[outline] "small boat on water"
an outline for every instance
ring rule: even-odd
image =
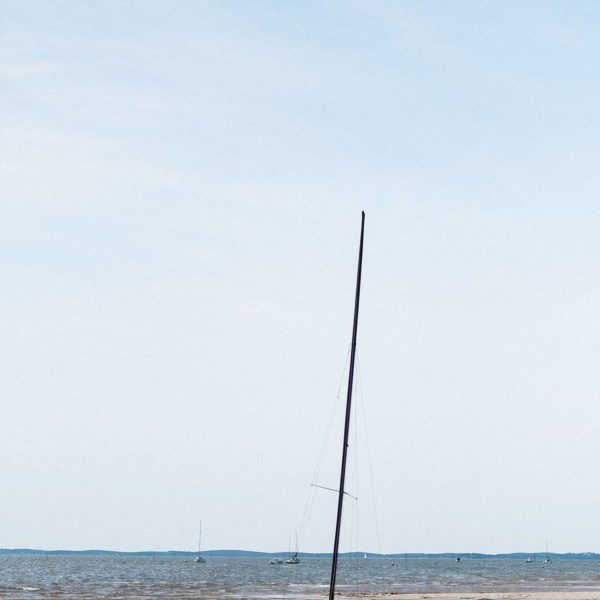
[[[203,564],[207,561],[202,557],[201,552],[201,543],[202,525],[202,521],[200,521],[199,535],[198,550],[198,556],[195,557],[194,562],[199,564]]]
[[[284,562],[281,558],[277,557],[276,557],[269,559],[269,565],[280,565],[284,563]]]
[[[291,553],[291,548],[289,551],[289,556],[287,560],[286,559],[285,564],[299,564],[300,560],[298,556],[299,547],[298,542],[298,532],[296,528],[295,533],[295,551],[293,555]]]

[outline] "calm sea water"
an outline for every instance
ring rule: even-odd
[[[266,559],[250,558],[208,558],[206,564],[196,564],[187,558],[161,558],[66,556],[0,556],[0,597],[12,599],[77,599],[228,598],[244,599],[307,598],[322,597],[327,591],[330,561],[325,559],[303,559],[302,564],[271,566]],[[338,576],[339,590],[347,592],[481,592],[556,591],[563,590],[600,591],[600,563],[596,561],[577,561],[557,560],[549,564],[538,562],[527,564],[521,560],[463,560],[459,563],[449,559],[398,559],[395,567],[390,559],[341,559]]]

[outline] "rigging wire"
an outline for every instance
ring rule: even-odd
[[[350,569],[350,583],[354,583],[356,593],[358,593],[359,585],[359,512],[358,507],[359,469],[358,458],[359,450],[358,427],[358,408],[357,403],[353,403],[352,408],[353,415],[352,424],[352,440],[349,444],[352,448],[352,454],[353,468],[350,472],[352,479],[351,483],[355,496],[350,496],[354,500],[351,510],[345,514],[350,516],[349,530],[347,540],[348,558]],[[358,390],[358,385],[355,378],[353,388],[354,396]]]
[[[324,460],[324,458],[334,421],[339,408],[343,387],[347,372],[351,353],[351,344],[349,344],[343,369],[342,370],[335,399],[332,404],[326,427],[318,454],[310,485],[309,486],[297,538],[297,550],[301,545],[306,525],[310,520],[314,503],[314,487],[325,487],[323,486],[316,486],[315,483],[319,476]],[[290,581],[289,576],[286,585],[284,589],[282,599],[285,599]]]
[[[314,483],[318,477],[323,463],[323,459],[333,422],[338,409],[347,370],[351,351],[351,345],[349,345],[344,366],[339,383],[335,401],[331,409],[325,435],[322,440],[321,446],[314,472],[313,473],[312,483]]]
[[[354,395],[360,397],[360,407],[358,401],[353,404],[352,451],[351,455],[353,460],[352,478],[353,500],[352,509],[349,513],[350,518],[348,538],[348,550],[350,554],[349,558],[353,575],[355,592],[358,593],[360,588],[360,560],[361,556],[360,549],[360,514],[358,502],[359,490],[359,455],[364,456],[362,450],[366,448],[367,464],[369,475],[369,483],[377,543],[377,551],[381,555],[381,540],[376,500],[373,470],[368,431],[367,414],[363,382],[360,370],[360,364],[357,356],[356,367],[357,376],[353,388]],[[327,440],[324,440],[320,454],[320,461],[326,449]],[[361,438],[359,442],[359,411],[362,424]],[[321,464],[315,470],[315,477],[319,474]],[[335,417],[335,410],[331,413],[330,422]],[[327,437],[331,430],[331,422],[327,428]],[[340,396],[342,387],[340,383],[337,400]],[[311,486],[318,487],[324,487],[313,483]]]
[[[357,407],[355,402],[352,406],[353,417],[352,422],[352,440],[349,444],[352,448],[353,469],[350,471],[352,478],[352,484],[354,492],[356,495],[355,500],[349,513],[350,519],[350,529],[347,540],[348,546],[349,556],[348,560],[351,568],[353,567],[353,558],[352,554],[354,541],[358,546],[358,471],[357,467],[358,463],[358,447],[357,424]],[[357,385],[355,380],[352,392],[356,392]],[[355,586],[358,580],[356,577]]]
[[[329,416],[318,454],[307,496],[300,524],[298,542],[300,546],[305,530],[305,525],[309,522],[314,502],[314,492],[313,488],[319,478],[332,428],[340,404],[340,400],[351,353],[351,344],[349,344],[344,366],[340,378],[336,397],[331,407]]]
[[[357,498],[359,493],[358,464],[358,403],[354,402],[354,429],[355,447],[354,451],[355,461],[354,467],[355,473],[355,491]],[[355,552],[356,550],[355,569],[355,589],[358,594],[359,580],[359,519],[358,502],[354,502],[354,506],[356,515],[356,545]],[[359,390],[358,381],[355,384],[355,393]]]
[[[376,533],[378,548],[378,553],[381,554],[381,541],[379,523],[376,500],[371,454],[368,434],[366,405],[364,398],[364,391],[361,373],[360,370],[360,366],[357,361],[357,378],[359,390],[359,396],[361,401],[363,416],[363,423],[365,443],[367,454],[368,467],[374,516]]]

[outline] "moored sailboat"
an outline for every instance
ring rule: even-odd
[[[291,552],[290,555],[286,561],[285,560],[285,564],[298,564],[300,563],[300,559],[298,556],[298,533],[296,529],[295,531],[295,540],[296,538],[295,552],[292,556]]]
[[[202,521],[200,521],[199,535],[198,548],[198,556],[195,557],[194,562],[197,563],[201,564],[206,562],[205,558],[201,556],[201,545],[202,525]]]

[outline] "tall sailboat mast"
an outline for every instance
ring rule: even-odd
[[[360,295],[362,266],[363,248],[365,214],[363,210],[361,220],[361,228],[357,275],[351,350],[345,419],[345,423],[342,456],[337,515],[333,554],[329,593],[329,600],[334,600],[336,578],[343,505],[346,465],[351,413],[351,407],[357,336]]]

